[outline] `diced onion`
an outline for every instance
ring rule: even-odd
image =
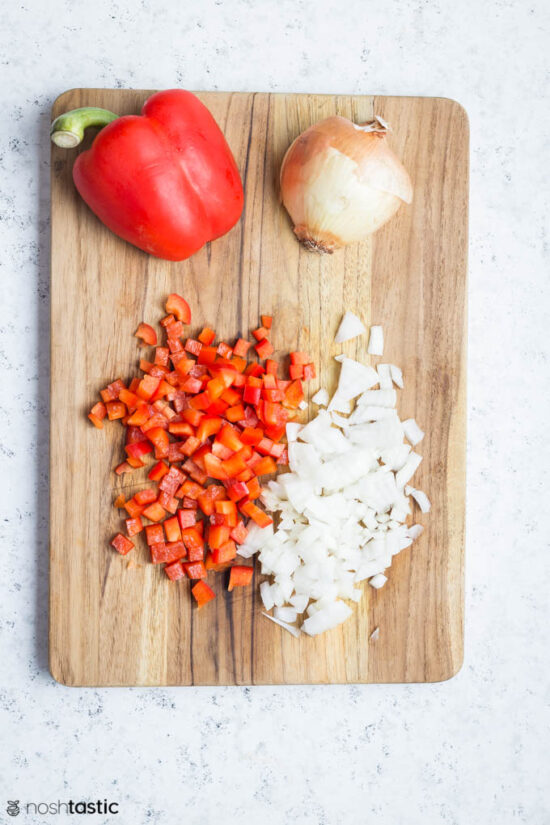
[[[317,391],[312,398],[311,401],[315,404],[319,406],[327,406],[329,402],[329,395],[326,389],[322,388]]]
[[[426,494],[422,491],[410,486],[405,486],[405,493],[411,496],[416,501],[420,508],[422,513],[426,513],[430,511],[431,507],[431,503]]]
[[[416,446],[424,437],[425,433],[420,428],[414,419],[408,419],[403,422],[404,435],[412,446]]]
[[[404,385],[402,370],[396,365],[390,364],[390,373],[392,380],[395,385],[401,389],[403,389]]]
[[[368,353],[372,355],[383,356],[384,343],[383,330],[381,326],[373,325],[370,329],[370,335],[368,347]]]
[[[261,572],[272,578],[260,585],[260,594],[266,611],[275,608],[274,615],[263,614],[296,636],[300,631],[292,624],[301,616],[301,629],[309,635],[317,635],[338,626],[350,616],[352,611],[348,603],[358,602],[364,591],[361,583],[366,581],[377,590],[384,585],[394,556],[411,545],[424,529],[418,523],[407,528],[406,521],[411,512],[410,498],[417,502],[422,512],[428,512],[430,505],[427,495],[408,484],[423,458],[410,449],[423,434],[413,418],[401,423],[396,410],[397,394],[395,388],[403,385],[401,370],[393,365],[379,364],[376,369],[343,355],[335,359],[341,364],[337,391],[330,401],[325,390],[319,390],[311,400],[319,406],[327,404],[305,425],[290,421],[286,428],[289,469],[263,488],[260,499],[269,512],[278,513],[277,528],[250,527],[246,542],[239,547],[239,556],[249,557],[258,552]]]
[[[366,332],[366,328],[362,322],[354,313],[347,311],[344,315],[341,322],[335,337],[335,343],[342,343],[352,339]]]
[[[270,610],[274,606],[274,602],[273,598],[271,594],[271,586],[268,581],[264,581],[260,586],[260,595],[264,606],[266,610]]]
[[[398,487],[404,487],[412,477],[416,471],[422,460],[421,456],[414,452],[411,452],[402,468],[396,473],[396,482]]]
[[[393,385],[390,366],[389,364],[378,364],[377,369],[379,384],[381,390],[388,390],[392,389]]]
[[[277,624],[289,632],[295,637],[298,638],[301,632],[298,628],[294,627],[286,622],[275,617],[267,613],[263,612],[262,616],[264,616],[273,622]]]
[[[279,619],[285,622],[292,623],[296,621],[297,617],[297,610],[292,607],[276,607],[274,613],[275,618]]]

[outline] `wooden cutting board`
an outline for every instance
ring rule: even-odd
[[[449,678],[461,667],[463,652],[463,565],[465,474],[465,360],[468,175],[468,121],[462,106],[449,99],[331,95],[199,93],[225,133],[241,170],[247,202],[239,225],[182,264],[155,260],[114,236],[90,212],[73,187],[71,170],[77,151],[52,147],[51,469],[50,667],[54,678],[67,685],[203,685],[437,681]],[[85,416],[101,388],[114,378],[134,376],[139,353],[134,333],[138,321],[158,322],[168,292],[184,293],[192,307],[195,324],[213,326],[222,338],[231,339],[257,326],[261,312],[275,315],[272,339],[279,352],[307,349],[318,366],[318,385],[334,389],[336,373],[333,355],[342,351],[366,359],[366,337],[338,347],[332,343],[343,310],[353,310],[367,323],[383,324],[386,343],[383,360],[403,366],[406,387],[399,395],[400,417],[414,416],[427,433],[420,450],[425,458],[414,480],[432,499],[432,513],[414,516],[427,527],[422,537],[394,560],[386,587],[376,592],[365,583],[365,595],[347,623],[319,637],[296,639],[263,617],[256,570],[253,587],[227,593],[221,573],[212,576],[218,598],[199,613],[193,606],[187,582],[171,583],[159,568],[149,563],[145,543],[138,542],[133,568],[108,545],[123,521],[112,505],[117,493],[133,494],[144,476],[116,476],[111,469],[121,460],[122,430],[118,422],[96,431]],[[371,240],[323,258],[300,247],[278,199],[278,172],[285,149],[302,130],[326,116],[340,114],[362,123],[377,113],[394,127],[391,143],[410,171],[415,189],[414,201]],[[121,114],[138,113],[148,91],[76,89],[59,96],[52,115],[80,106],[101,106]],[[378,641],[368,640],[376,626],[380,629]]]

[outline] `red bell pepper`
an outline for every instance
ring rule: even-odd
[[[215,594],[205,581],[198,581],[191,590],[199,608],[210,601],[215,598]]]
[[[111,542],[112,546],[122,555],[125,555],[134,548],[134,544],[127,538],[120,533],[115,536]]]
[[[221,131],[208,109],[190,92],[177,89],[155,93],[145,102],[140,116],[130,115],[120,117],[109,111],[97,108],[76,109],[57,118],[51,126],[51,139],[59,146],[70,148],[79,145],[88,126],[102,127],[91,148],[78,156],[73,166],[73,178],[77,189],[87,204],[105,225],[119,236],[152,255],[169,260],[185,260],[208,242],[225,234],[239,219],[243,206],[243,189],[236,163]]]
[[[231,567],[228,589],[230,591],[237,586],[247,586],[251,582],[253,575],[253,566],[235,565]]]

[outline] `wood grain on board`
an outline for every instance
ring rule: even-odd
[[[198,93],[224,131],[241,170],[247,199],[242,219],[232,231],[180,264],[151,258],[113,235],[96,219],[76,193],[70,172],[77,152],[52,147],[52,278],[50,666],[55,679],[67,685],[198,685],[437,681],[451,677],[460,667],[463,653],[463,564],[465,473],[465,323],[468,181],[468,125],[465,111],[451,99],[246,93]],[[256,570],[253,587],[227,592],[222,573],[210,576],[218,598],[198,613],[186,582],[171,583],[159,567],[150,564],[144,541],[129,557],[121,558],[108,543],[123,521],[111,504],[119,491],[130,495],[143,484],[143,475],[114,475],[122,450],[122,427],[116,422],[96,431],[85,416],[101,388],[114,378],[134,376],[139,352],[133,333],[139,320],[155,323],[163,311],[164,296],[173,291],[187,296],[196,326],[211,325],[223,339],[232,339],[257,326],[261,312],[275,315],[272,339],[279,354],[295,349],[308,350],[318,366],[318,378],[310,388],[334,388],[336,372],[333,356],[341,351],[365,360],[366,337],[339,347],[331,343],[343,310],[354,310],[365,322],[383,324],[386,343],[383,361],[402,365],[406,382],[398,401],[401,418],[414,416],[427,434],[419,451],[425,456],[414,482],[431,496],[432,512],[413,515],[427,528],[420,539],[394,559],[387,584],[380,592],[368,587],[349,621],[320,637],[295,639],[262,616]],[[323,257],[300,248],[278,199],[278,172],[285,149],[302,130],[328,115],[341,114],[361,123],[377,112],[393,125],[391,143],[410,172],[415,189],[414,203],[402,209],[373,239]],[[59,96],[52,114],[91,104],[123,113],[138,113],[149,91],[76,89]],[[377,642],[368,641],[375,626],[381,628]]]

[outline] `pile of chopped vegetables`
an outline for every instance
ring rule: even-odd
[[[415,500],[423,513],[429,511],[430,503],[426,495],[408,484],[423,458],[412,449],[425,435],[412,418],[401,423],[396,410],[396,387],[403,388],[402,372],[396,365],[378,364],[376,369],[341,355],[336,357],[341,366],[338,386],[332,400],[323,388],[313,396],[313,403],[327,407],[305,425],[290,421],[286,426],[290,471],[269,482],[260,499],[269,511],[279,514],[277,527],[252,528],[239,552],[246,559],[258,553],[262,572],[272,578],[259,586],[265,610],[275,608],[274,615],[263,614],[297,636],[302,630],[310,635],[316,635],[336,626],[351,616],[352,610],[345,600],[359,601],[363,592],[357,585],[367,579],[373,588],[380,589],[387,581],[384,571],[390,566],[394,556],[413,542],[424,530],[418,523],[408,527],[406,521],[411,512],[409,496]],[[360,320],[346,313],[336,339],[343,341],[362,333]],[[382,355],[383,345],[382,328],[371,327],[369,351]],[[304,612],[307,616],[299,628],[294,624]]]
[[[116,467],[116,474],[133,472],[154,456],[154,463],[147,474],[151,484],[127,501],[121,494],[114,505],[126,510],[126,535],[118,533],[110,543],[122,556],[133,550],[136,535],[144,533],[153,564],[164,564],[164,571],[171,581],[187,578],[196,582],[191,589],[199,607],[216,596],[205,580],[209,571],[230,569],[228,590],[251,583],[254,568],[233,563],[247,537],[251,522],[260,530],[272,524],[272,519],[256,503],[262,493],[259,478],[277,472],[277,466],[288,464],[287,446],[283,441],[287,424],[305,404],[302,382],[315,377],[315,367],[305,352],[290,352],[289,379],[278,378],[278,363],[270,357],[274,351],[268,337],[273,317],[263,315],[261,326],[253,332],[255,343],[240,338],[232,345],[215,341],[215,331],[205,326],[196,338],[186,337],[184,327],[192,321],[189,305],[180,295],[171,294],[166,303],[167,316],[161,320],[167,342],[157,346],[157,334],[152,326],[141,322],[135,334],[145,344],[155,348],[150,360],[140,359],[140,369],[145,375],[133,378],[128,386],[119,378],[101,391],[101,401],[94,405],[88,417],[96,427],[103,428],[104,419],[121,421],[125,428],[125,460]],[[253,349],[263,362],[246,360]]]

